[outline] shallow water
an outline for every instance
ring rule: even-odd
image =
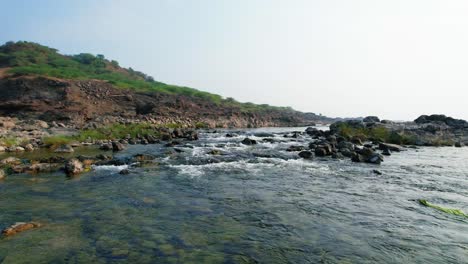
[[[0,183],[0,229],[18,221],[36,221],[44,223],[44,227],[0,240],[0,263],[468,263],[468,218],[451,215],[418,204],[416,199],[425,199],[435,204],[468,212],[468,148],[430,148],[412,149],[388,157],[382,165],[357,164],[346,160],[316,159],[311,161],[298,159],[297,154],[284,151],[290,145],[308,145],[309,137],[284,138],[282,134],[287,131],[303,131],[304,128],[269,129],[233,131],[240,135],[227,139],[225,130],[217,133],[202,133],[200,140],[177,147],[182,153],[171,152],[161,145],[132,146],[116,156],[124,158],[138,153],[155,154],[158,164],[130,168],[130,175],[117,174],[122,167],[96,167],[94,171],[69,179],[61,173],[31,175],[12,175]],[[274,133],[275,143],[261,143],[255,146],[245,146],[238,143],[247,135],[260,141],[262,132]],[[223,155],[212,156],[206,153],[217,148]],[[372,174],[373,169],[381,171],[383,175]]]

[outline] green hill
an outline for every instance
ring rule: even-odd
[[[264,104],[260,105],[249,103],[240,103],[231,98],[223,98],[222,96],[187,87],[171,85],[156,81],[150,76],[138,71],[121,67],[117,61],[106,59],[104,55],[95,55],[87,53],[83,53],[76,55],[65,55],[61,54],[55,49],[44,46],[36,43],[23,41],[16,42],[8,42],[0,47],[0,68],[9,68],[7,73],[18,75],[38,75],[68,79],[95,79],[108,81],[116,87],[124,89],[130,89],[138,91],[177,94],[206,99],[217,104],[223,104],[238,107],[244,111],[264,111],[273,110],[294,111],[289,107],[276,107]]]

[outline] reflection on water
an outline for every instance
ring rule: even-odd
[[[200,141],[177,147],[185,152],[166,154],[166,148],[159,145],[133,146],[118,155],[122,157],[143,153],[156,155],[158,164],[130,169],[130,175],[118,175],[118,169],[100,168],[72,179],[67,179],[63,174],[13,175],[0,183],[0,229],[18,221],[34,221],[45,223],[44,227],[0,240],[0,262],[5,263],[468,263],[468,219],[446,214],[420,205],[415,201],[420,198],[451,208],[459,208],[468,213],[468,149],[442,148],[425,148],[407,151],[391,156],[379,167],[342,160],[317,159],[312,161],[297,159],[297,154],[284,151],[289,145],[307,145],[308,137],[286,138],[281,134],[285,129],[233,130],[234,137],[226,137],[224,132],[202,134]],[[262,143],[255,146],[245,146],[238,143],[245,137],[245,132]],[[264,135],[257,133],[273,133],[274,143],[262,142]],[[222,155],[206,154],[213,149],[219,149]],[[376,167],[384,174],[379,176],[372,173]],[[303,131],[303,127],[287,131]]]

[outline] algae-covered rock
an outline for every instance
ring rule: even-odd
[[[422,205],[433,208],[446,213],[458,216],[461,216],[468,217],[468,215],[466,214],[462,211],[458,209],[454,209],[446,208],[440,206],[434,205],[423,199],[419,199],[418,202]]]

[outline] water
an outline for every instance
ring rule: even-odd
[[[289,145],[307,145],[309,137],[285,138],[281,133],[302,129],[270,129],[233,131],[240,135],[228,139],[223,130],[218,133],[202,133],[199,141],[176,147],[184,152],[178,153],[159,145],[131,146],[117,157],[126,157],[139,153],[154,154],[158,163],[139,167],[131,167],[129,176],[117,174],[122,167],[98,167],[93,171],[68,180],[62,173],[31,175],[12,175],[0,183],[0,229],[18,221],[37,221],[43,223],[44,227],[0,240],[0,263],[468,263],[468,218],[451,215],[418,204],[416,199],[425,199],[435,204],[468,212],[468,148],[429,148],[413,149],[391,156],[380,166],[352,163],[348,160],[316,159],[312,161],[297,159],[297,154],[284,151]],[[275,143],[261,143],[255,147],[238,144],[245,136],[263,132],[274,133]],[[212,156],[206,153],[217,148],[223,155]],[[372,174],[373,169],[379,169],[384,175]],[[261,141],[262,137],[250,136]]]

